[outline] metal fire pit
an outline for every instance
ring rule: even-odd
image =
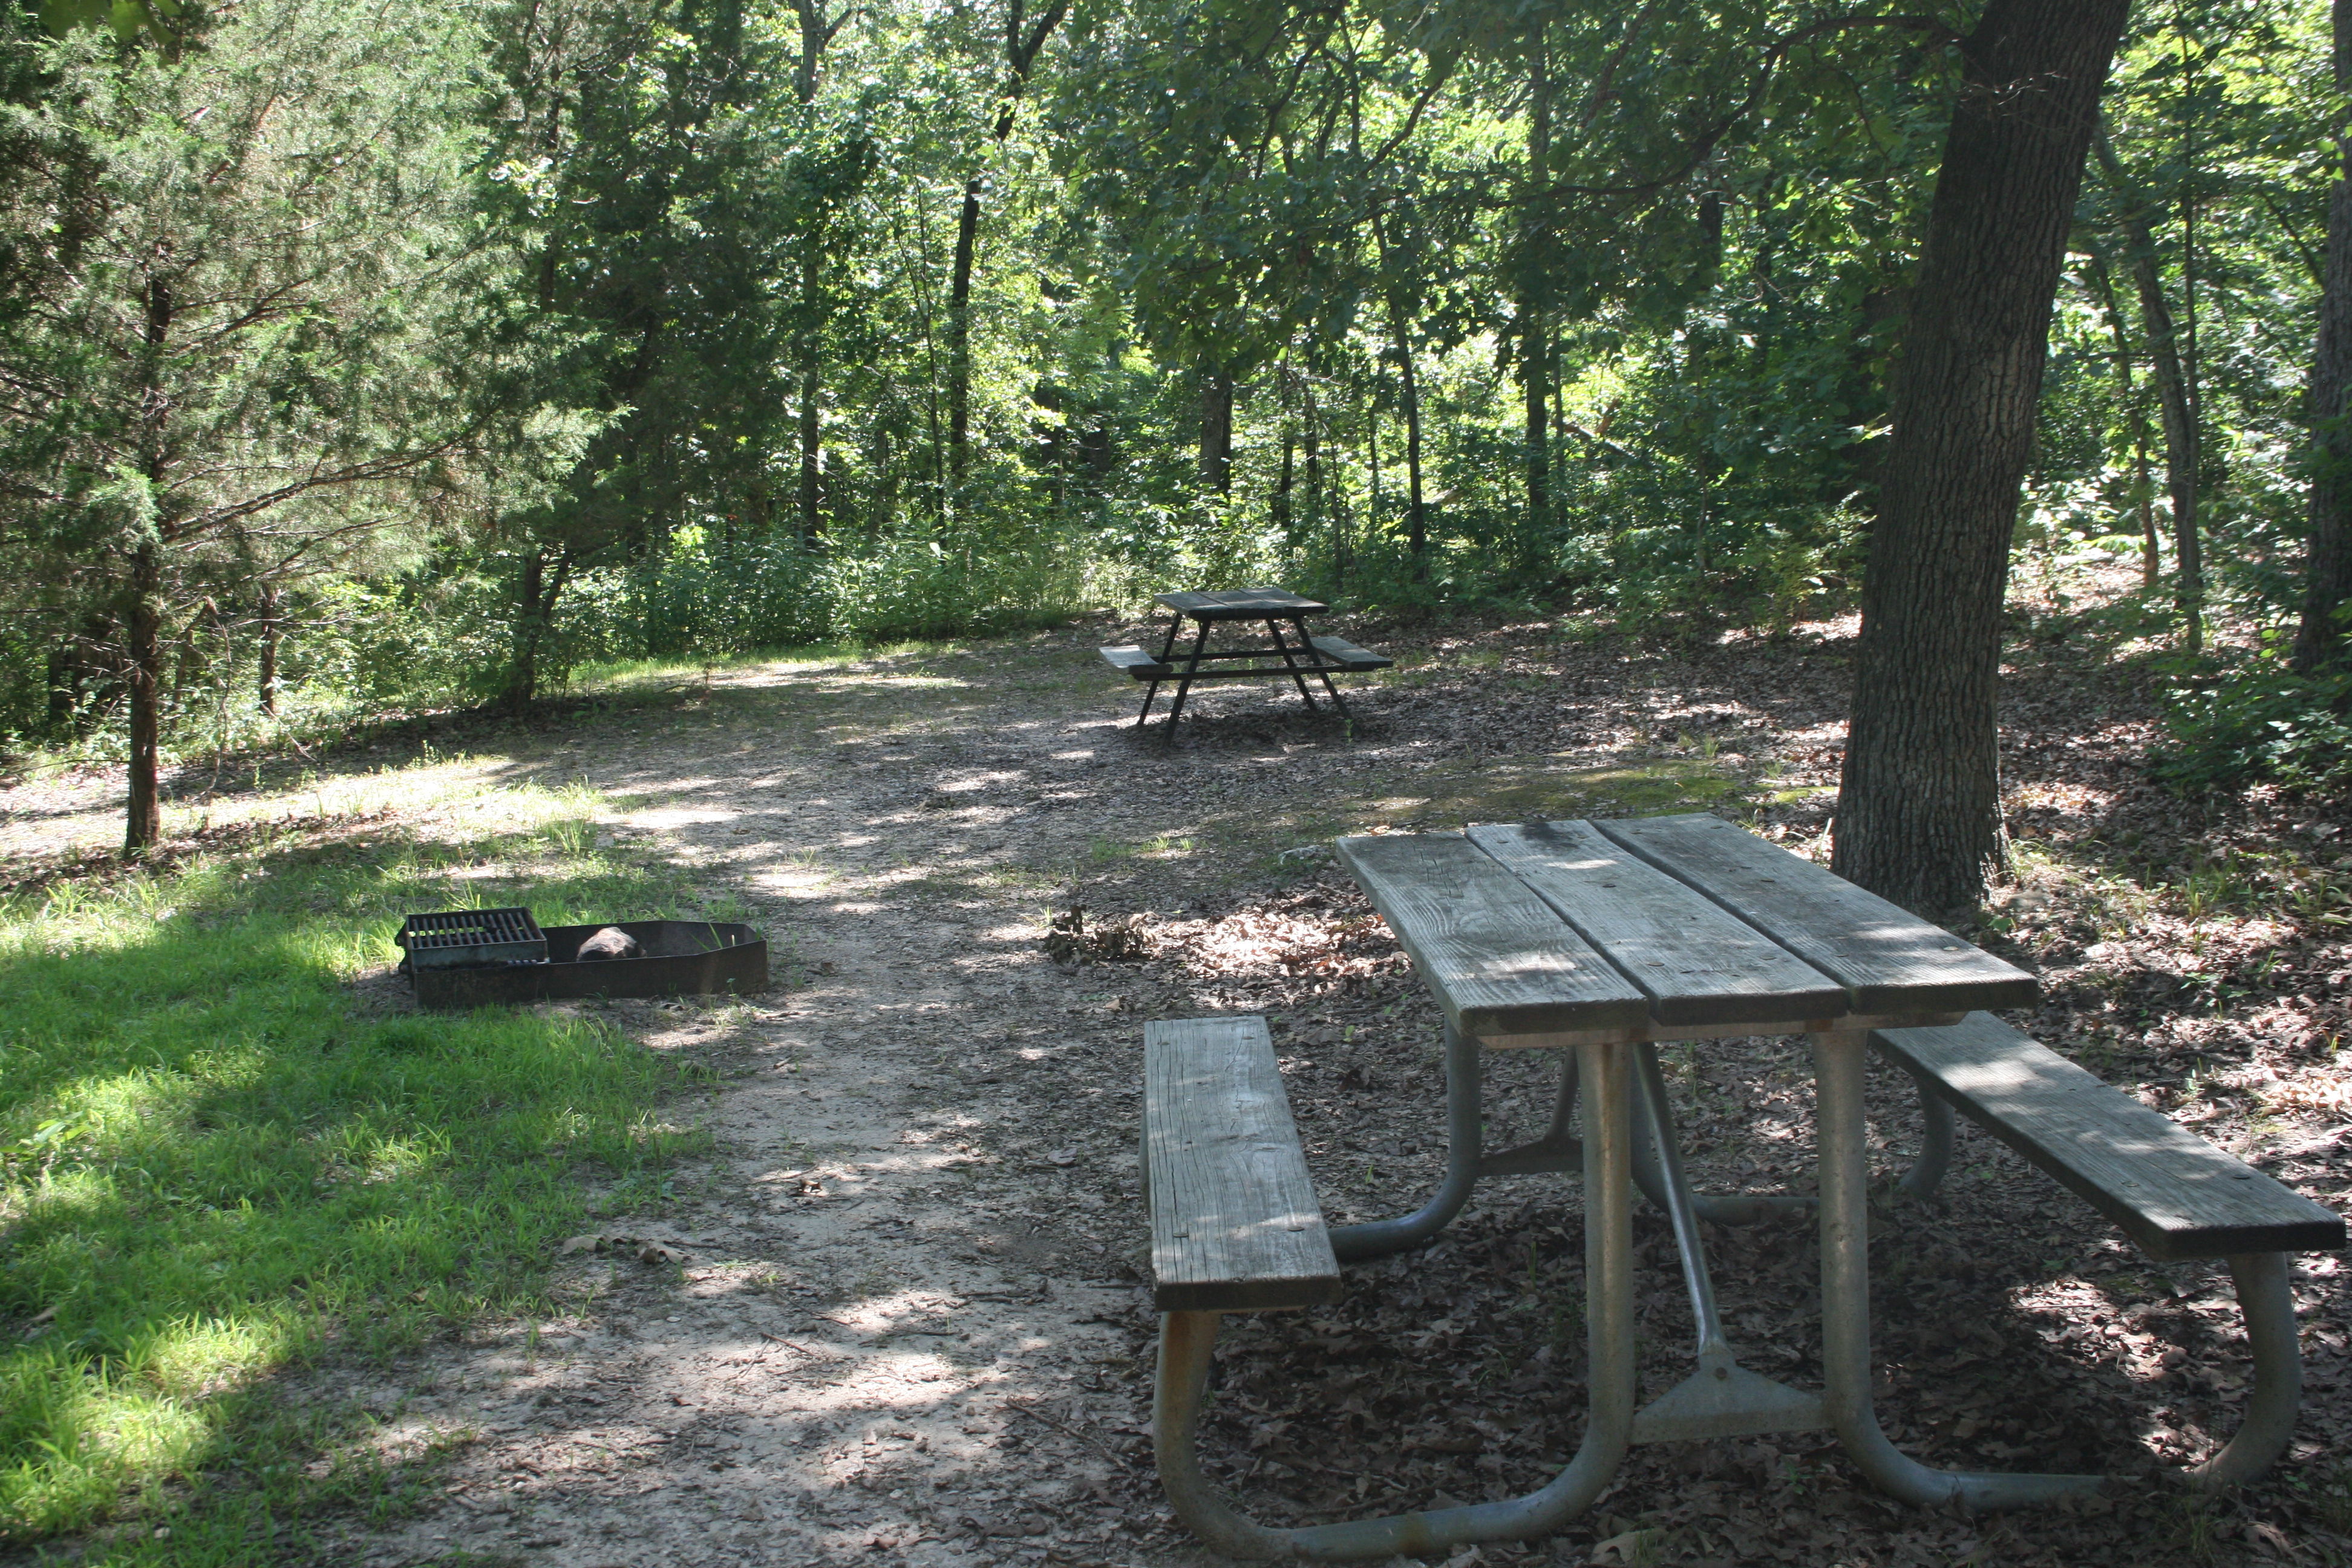
[[[410,914],[394,941],[407,952],[406,966],[415,974],[435,970],[544,963],[549,959],[549,943],[527,907]]]
[[[547,963],[496,967],[456,968],[412,966],[411,975],[420,1007],[446,1009],[590,996],[646,998],[711,994],[740,995],[763,991],[768,987],[768,947],[762,934],[740,923],[658,920],[551,927],[543,931]],[[637,958],[577,962],[578,948],[591,936],[610,925],[635,937],[643,951]]]

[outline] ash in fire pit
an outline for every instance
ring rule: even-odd
[[[578,949],[575,961],[583,963],[637,958],[643,954],[643,948],[637,939],[615,926],[605,926],[583,942]]]

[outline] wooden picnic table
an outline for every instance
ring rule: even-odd
[[[2032,1003],[2034,977],[1716,816],[1475,826],[1462,834],[1343,837],[1337,848],[1430,987],[1444,1016],[1450,1159],[1444,1184],[1415,1214],[1325,1231],[1260,1020],[1197,1020],[1147,1031],[1146,1163],[1164,1327],[1154,1436],[1164,1485],[1178,1511],[1210,1544],[1238,1557],[1366,1558],[1543,1533],[1591,1505],[1635,1443],[1828,1428],[1879,1488],[1918,1505],[1985,1509],[2042,1502],[2097,1489],[2100,1476],[1953,1473],[1902,1454],[1881,1430],[1872,1403],[1864,1089],[1865,1054],[1875,1047],[1906,1068],[1921,1089],[1927,1136],[1906,1186],[1923,1192],[1943,1174],[1956,1107],[2094,1203],[2158,1258],[2228,1257],[2255,1363],[2238,1434],[2188,1478],[2210,1488],[2259,1475],[2287,1446],[2300,1396],[2299,1354],[2285,1253],[2344,1246],[2343,1221],[1982,1012]],[[1237,1514],[1210,1489],[1191,1447],[1218,1315],[1333,1300],[1339,1264],[1421,1244],[1453,1219],[1482,1176],[1579,1170],[1585,1180],[1590,1412],[1580,1447],[1554,1482],[1527,1498],[1347,1523],[1277,1531]],[[1795,1032],[1812,1038],[1819,1199],[1706,1197],[1684,1178],[1657,1043]],[[1697,1220],[1743,1224],[1776,1207],[1818,1207],[1822,1243],[1822,1389],[1800,1390],[1741,1367],[1717,1312]],[[1636,1185],[1670,1216],[1696,1329],[1696,1371],[1637,1410],[1631,1199]],[[1568,1054],[1551,1128],[1541,1139],[1510,1151],[1483,1149],[1480,1052],[1493,1048],[1555,1048]]]
[[[1192,685],[1198,681],[1290,677],[1310,713],[1318,710],[1307,677],[1316,676],[1342,718],[1351,717],[1330,676],[1387,668],[1394,662],[1337,637],[1311,637],[1306,617],[1328,612],[1328,605],[1273,585],[1261,585],[1235,590],[1161,593],[1154,600],[1171,612],[1167,635],[1157,656],[1135,645],[1102,647],[1102,658],[1134,679],[1150,682],[1136,725],[1145,723],[1161,683],[1173,679],[1177,688],[1167,720],[1167,733],[1171,737]],[[1269,640],[1213,649],[1208,647],[1213,627],[1244,622],[1263,623]],[[1175,648],[1188,620],[1199,627],[1190,650],[1179,655]],[[1245,666],[1226,668],[1233,661],[1246,661]]]

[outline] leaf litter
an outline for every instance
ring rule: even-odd
[[[338,1561],[675,1562],[1206,1563],[1160,1500],[1147,1449],[1152,1333],[1133,1151],[1142,1022],[1224,1009],[1267,1014],[1319,1192],[1335,1224],[1417,1206],[1444,1164],[1437,1016],[1375,913],[1321,855],[1255,859],[1203,837],[1184,858],[1116,861],[1046,906],[1010,870],[1073,861],[1107,831],[1191,833],[1388,768],[1410,779],[1533,757],[1587,771],[1696,762],[1738,784],[1750,826],[1799,852],[1824,856],[1853,629],[1851,620],[1672,647],[1564,635],[1560,624],[1349,630],[1423,655],[1417,681],[1363,693],[1352,738],[1262,692],[1214,692],[1171,749],[1132,734],[1088,668],[1090,637],[1020,644],[983,677],[984,717],[909,713],[895,735],[796,710],[793,682],[743,671],[747,710],[785,721],[749,761],[719,719],[656,746],[614,736],[600,782],[639,794],[645,840],[743,895],[793,951],[804,985],[738,1003],[604,1009],[636,1038],[710,1068],[713,1154],[668,1197],[564,1244],[555,1316],[479,1327],[399,1375],[322,1375],[315,1397],[373,1404],[393,1454],[462,1440],[421,1519],[352,1529]],[[2352,1562],[2352,1405],[2344,1395],[2352,1300],[2338,1258],[2296,1260],[2307,1388],[2294,1449],[2270,1479],[2208,1502],[2157,1479],[2226,1437],[2245,1398],[2244,1337],[2220,1264],[2152,1265],[2073,1198],[1970,1127],[1937,1201],[1915,1205],[1893,1188],[1920,1131],[1903,1080],[1873,1071],[1874,1318],[1881,1415],[1897,1445],[1934,1465],[2113,1472],[2111,1496],[1978,1521],[1908,1510],[1874,1493],[1818,1433],[1640,1447],[1595,1510],[1542,1542],[1484,1545],[1475,1561],[1861,1563]],[[2340,1208],[2352,1190],[2345,1123],[2351,866],[2329,808],[2263,793],[2185,804],[2146,781],[2147,683],[2081,649],[2031,646],[2006,670],[2003,771],[2021,874],[1963,933],[2043,974],[2045,1001],[2016,1022],[2294,1186]],[[1432,1247],[1349,1270],[1347,1297],[1326,1310],[1228,1319],[1203,1460],[1241,1505],[1285,1524],[1523,1494],[1556,1475],[1582,1430],[1581,1205],[1572,1180],[1494,1180]],[[1801,1041],[1748,1039],[1666,1053],[1692,1173],[1705,1188],[1801,1193],[1811,1184],[1810,1080]],[[1803,1386],[1818,1380],[1818,1249],[1802,1222],[1708,1231],[1718,1296],[1746,1365]],[[1688,1371],[1690,1325],[1664,1218],[1636,1209],[1644,1398]],[[1546,1053],[1493,1053],[1486,1096],[1494,1143],[1539,1134],[1553,1110]],[[1457,825],[1409,798],[1353,825],[1402,831]],[[738,811],[767,837],[662,814],[678,796]],[[892,891],[923,866],[972,868],[943,895]],[[1094,910],[1058,952],[1041,946],[1080,897]],[[1011,773],[1051,788],[975,796],[965,784]],[[811,889],[793,856],[824,858],[833,881]],[[904,674],[919,657],[853,668]]]

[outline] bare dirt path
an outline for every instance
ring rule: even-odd
[[[1384,681],[1352,685],[1359,724],[1307,719],[1288,689],[1235,684],[1210,692],[1174,748],[1129,729],[1138,694],[1091,652],[1140,629],[1096,626],[961,651],[720,673],[471,760],[487,779],[597,785],[622,847],[682,865],[772,934],[779,987],[737,1004],[614,1005],[613,1023],[708,1071],[708,1090],[668,1112],[712,1130],[712,1152],[563,1263],[562,1315],[481,1332],[371,1388],[325,1377],[315,1396],[371,1402],[391,1449],[450,1448],[436,1500],[406,1524],[346,1538],[335,1562],[602,1565],[827,1563],[1202,1564],[1211,1560],[1166,1515],[1145,1448],[1151,1340],[1134,1155],[1142,1023],[1227,1009],[1268,1014],[1327,1212],[1339,1221],[1416,1204],[1441,1158],[1435,1016],[1391,942],[1318,847],[1336,831],[1724,805],[1797,849],[1818,847],[1836,774],[1850,625],[1673,652],[1589,638],[1567,624],[1414,634],[1345,629],[1404,659]],[[2011,669],[2012,805],[2029,871],[1979,936],[2045,973],[2037,1032],[2326,1202],[2352,1191],[2336,1056],[2351,963],[2340,933],[2225,921],[2191,930],[2152,903],[2121,913],[2085,868],[2115,844],[2158,868],[2258,833],[2268,855],[2312,824],[2185,814],[2135,776],[2150,729],[2144,699],[2066,665]],[[1572,1182],[1491,1182],[1436,1248],[1355,1271],[1340,1307],[1233,1322],[1206,1450],[1213,1474],[1270,1521],[1341,1517],[1525,1492],[1550,1479],[1580,1431],[1580,1215]],[[1967,1133],[1942,1204],[1890,1215],[1878,1331],[1903,1444],[1942,1465],[2142,1472],[2210,1450],[2243,1397],[2243,1345],[2218,1268],[2147,1267],[2094,1216],[1987,1140]],[[1641,1449],[1595,1512],[1548,1542],[1482,1548],[1480,1561],[1862,1563],[2218,1562],[2263,1553],[2326,1562],[2352,1531],[2344,1354],[2352,1293],[2336,1258],[2301,1268],[2309,1394],[2299,1447],[2273,1481],[2209,1509],[2155,1487],[2085,1510],[1971,1522],[1912,1513],[1864,1489],[1831,1446],[1801,1436]],[[1796,1043],[1748,1040],[1676,1055],[1691,1162],[1703,1184],[1801,1189],[1811,1087]],[[1806,1382],[1819,1330],[1811,1237],[1771,1227],[1714,1237],[1719,1286],[1752,1365]],[[1686,1324],[1663,1224],[1643,1216],[1644,1375],[1661,1388],[1682,1372]],[[108,832],[104,780],[55,785],[5,826],[18,856]],[[1093,923],[1135,916],[1142,960],[1065,966],[1040,942],[1075,899]],[[1548,1064],[1521,1056],[1492,1067],[1492,1138],[1530,1131],[1549,1112]],[[1881,1165],[1898,1166],[1916,1127],[1895,1086],[1882,1086]]]

